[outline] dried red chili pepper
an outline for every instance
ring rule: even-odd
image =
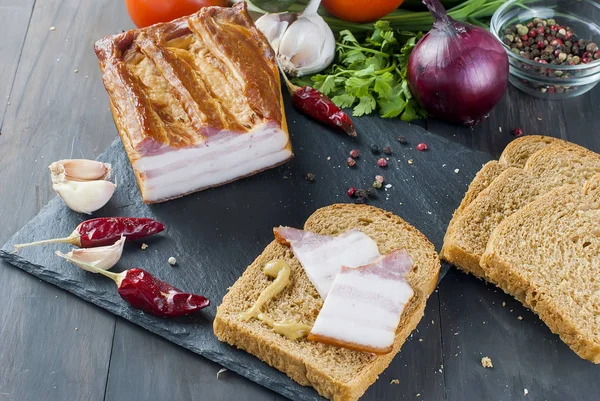
[[[290,82],[281,66],[279,66],[282,75],[292,98],[292,102],[296,108],[306,115],[324,124],[344,132],[350,136],[356,137],[357,133],[353,124],[349,116],[325,95],[319,91],[309,86],[298,87]]]
[[[199,295],[183,292],[177,288],[156,278],[143,269],[137,268],[126,270],[120,273],[113,273],[73,258],[57,251],[58,255],[88,271],[100,274],[111,279],[116,283],[119,295],[133,307],[155,316],[166,318],[186,315],[209,306],[210,302],[207,298]]]
[[[133,268],[118,274],[112,279],[117,283],[119,295],[133,307],[155,316],[166,318],[186,315],[209,306],[210,302],[208,299],[202,296],[183,292],[175,287],[156,278],[146,271],[138,268]]]
[[[300,88],[296,86],[294,89],[289,89],[292,93],[292,102],[295,107],[310,117],[329,126],[343,131],[352,137],[356,137],[357,133],[351,120],[347,114],[330,100],[327,96],[315,89],[309,86],[304,86]]]
[[[117,217],[103,217],[87,220],[81,223],[76,228],[68,237],[38,241],[25,244],[18,244],[14,245],[15,249],[36,245],[55,243],[69,243],[76,246],[86,248],[111,245],[118,241],[123,234],[127,240],[135,240],[156,234],[164,230],[165,226],[161,223],[149,218]]]

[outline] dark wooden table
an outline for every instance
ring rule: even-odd
[[[110,144],[116,133],[92,48],[95,39],[132,27],[122,0],[0,0],[0,131],[0,244],[27,222],[54,196],[45,167],[52,161],[66,157],[94,158]],[[225,373],[217,380],[218,366],[0,261],[0,400],[107,400],[280,400],[284,398],[231,373]],[[404,377],[396,398],[426,400],[568,400],[592,400],[600,393],[600,380],[570,389],[550,373],[549,364],[566,364],[577,358],[565,352],[565,347],[533,314],[493,287],[452,269],[428,303],[426,315],[411,340],[440,351],[425,381]],[[520,126],[527,133],[543,133],[572,141],[600,152],[600,88],[565,102],[550,102],[532,98],[511,87],[490,118],[474,129],[453,126],[433,120],[420,123],[430,131],[497,157],[512,137],[509,131]],[[520,372],[540,369],[540,376],[530,382],[523,381]],[[484,354],[493,358],[494,370],[483,369],[479,361]],[[544,349],[534,345],[540,335],[547,344]],[[392,377],[385,372],[382,381]]]

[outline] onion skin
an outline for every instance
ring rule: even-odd
[[[407,79],[411,92],[423,109],[432,116],[450,122],[474,125],[486,118],[491,110],[502,98],[508,86],[509,70],[508,57],[503,47],[490,32],[482,28],[458,22],[448,16],[438,0],[424,0],[435,19],[434,27],[417,44],[410,55],[407,70]]]

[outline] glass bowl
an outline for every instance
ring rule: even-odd
[[[543,64],[523,55],[503,42],[506,28],[520,23],[524,25],[535,18],[548,19],[554,19],[559,26],[571,27],[574,37],[600,45],[600,4],[592,0],[511,0],[500,7],[493,15],[490,26],[490,30],[493,34],[504,46],[508,54],[510,69],[510,82],[519,89],[533,96],[548,99],[564,99],[578,96],[592,89],[600,80],[600,59],[574,65],[564,64]]]

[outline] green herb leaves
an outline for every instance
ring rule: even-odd
[[[360,116],[371,113],[377,109],[383,118],[398,118],[407,121],[427,116],[413,98],[405,79],[408,58],[417,41],[423,35],[405,31],[395,32],[387,21],[377,21],[374,26],[374,31],[361,43],[349,30],[343,30],[336,45],[337,63],[332,65],[324,73],[311,76],[310,82],[297,80],[298,83],[310,85],[330,97],[335,104],[343,108],[353,107],[353,116]]]

